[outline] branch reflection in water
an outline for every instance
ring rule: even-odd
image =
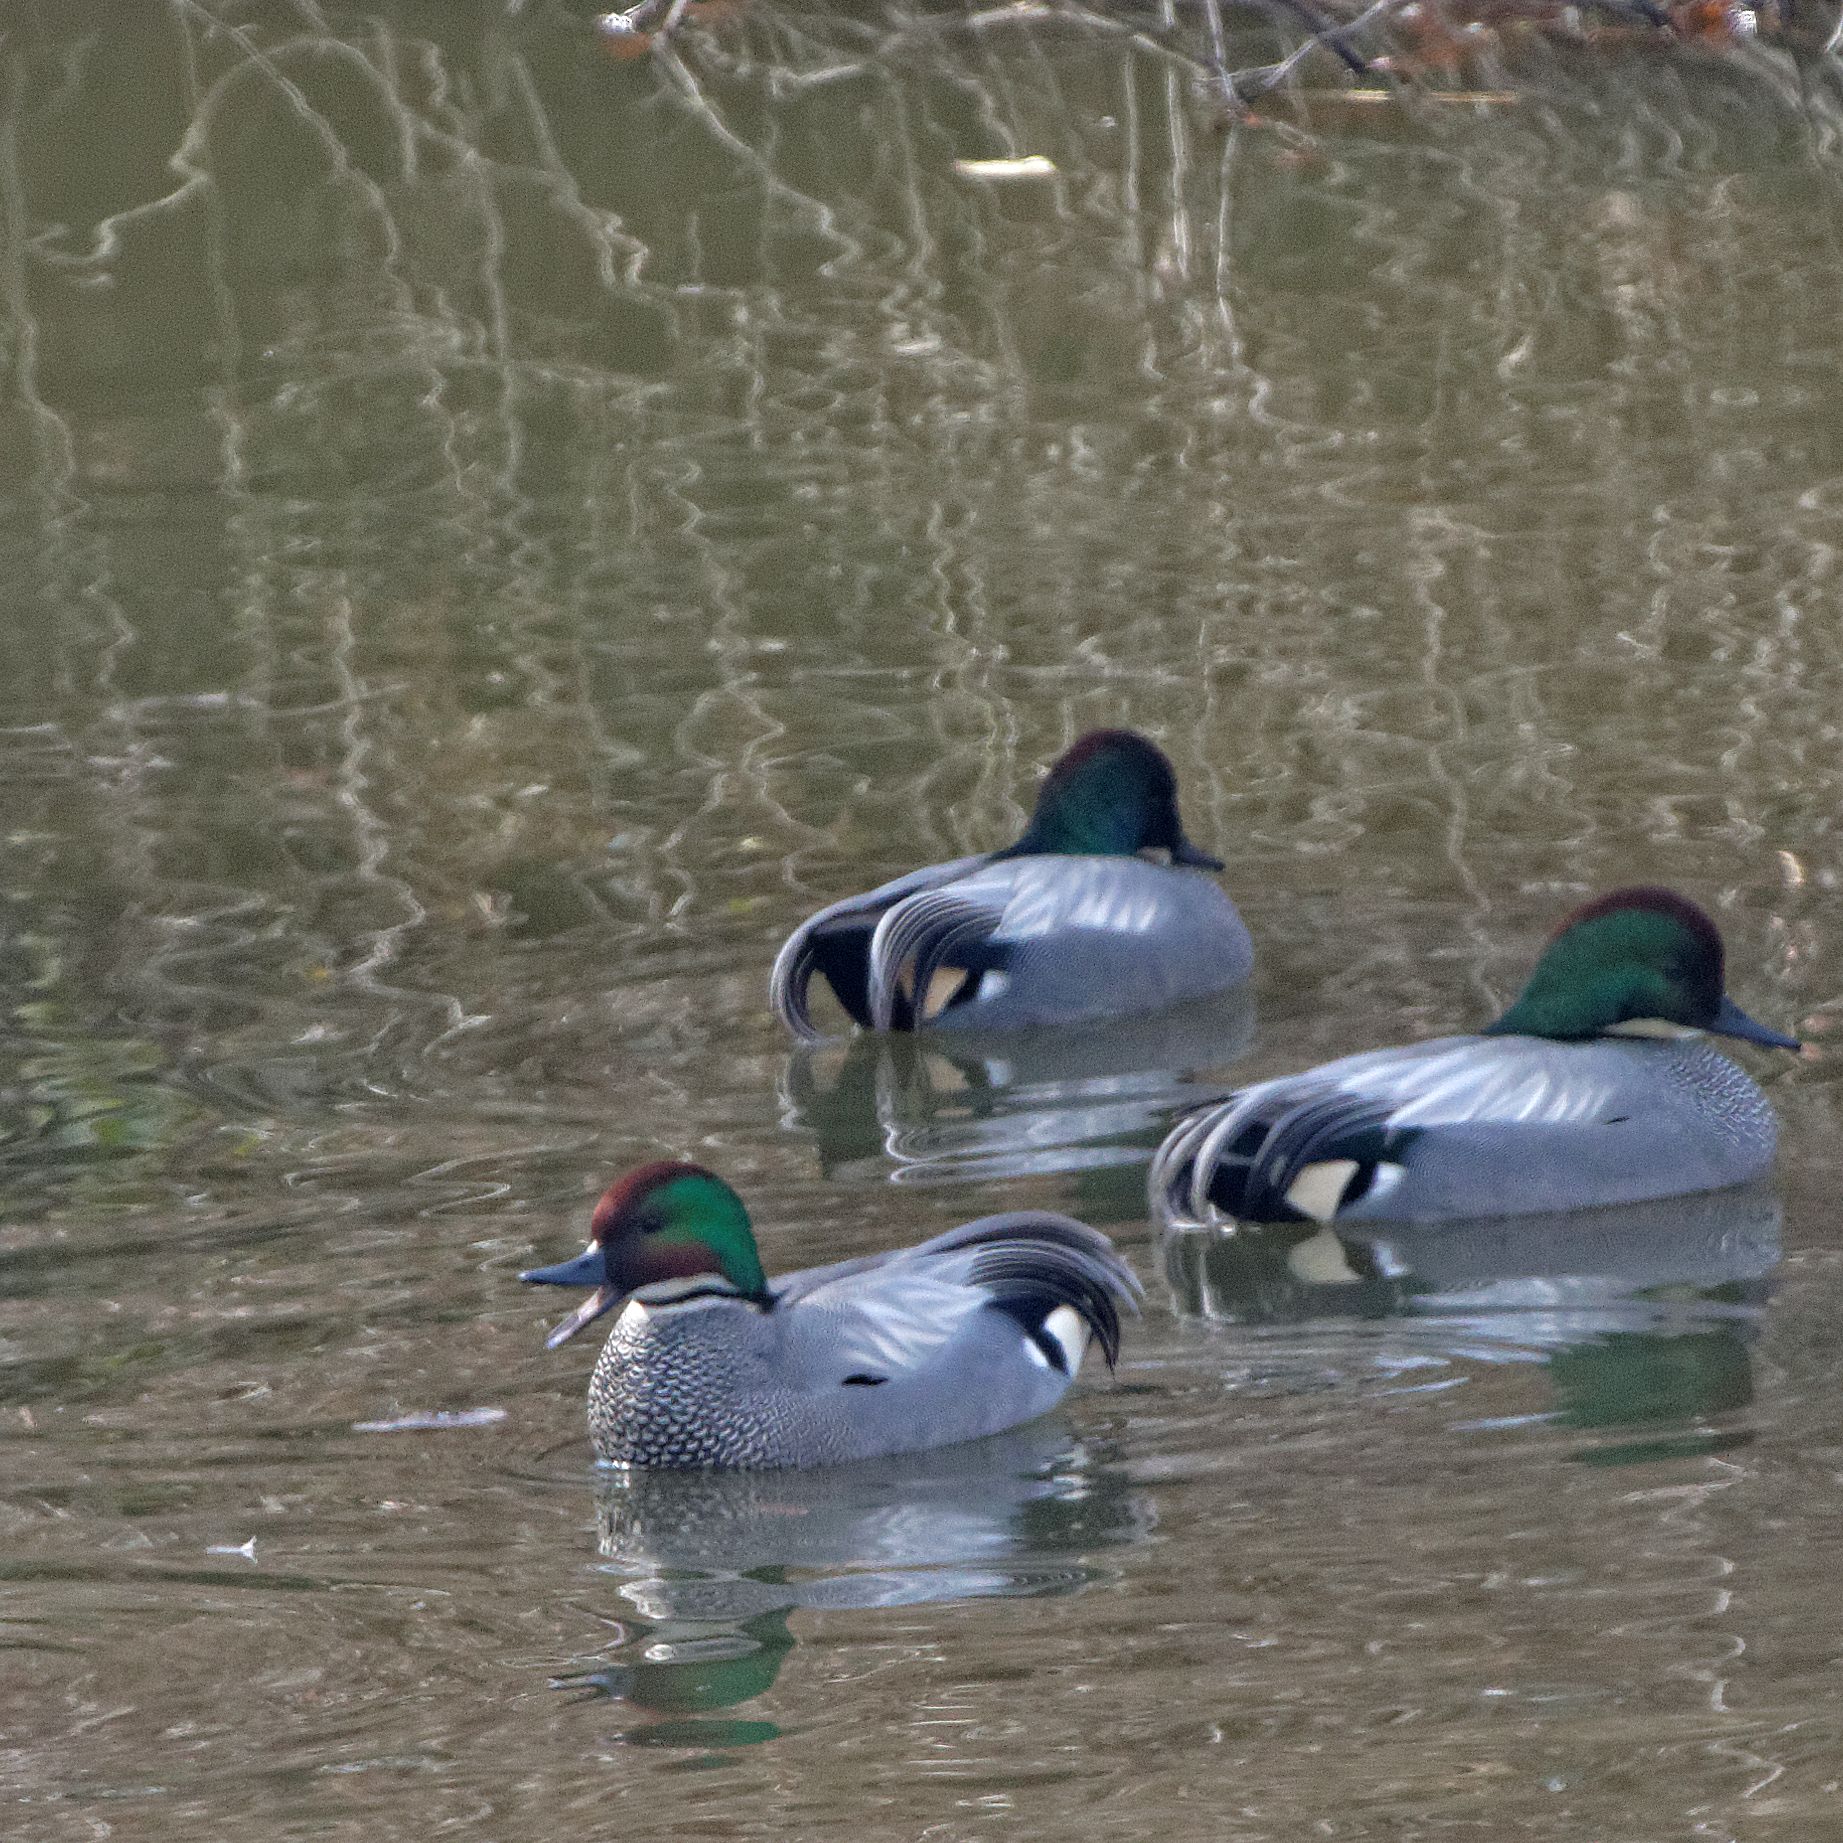
[[[768,1720],[703,1719],[766,1694],[797,1645],[788,1617],[798,1611],[878,1610],[988,1598],[1069,1595],[1110,1574],[1095,1553],[1146,1539],[1157,1522],[1150,1496],[1054,1416],[1012,1432],[934,1451],[842,1467],[755,1472],[604,1470],[597,1475],[597,1544],[623,1607],[608,1657],[589,1668],[558,1674],[555,1685],[614,1700],[635,1718],[621,1739],[655,1746],[731,1747],[774,1738],[780,1730]]]
[[[1164,1241],[1164,1269],[1179,1311],[1240,1324],[1272,1325],[1338,1316],[1405,1320],[1406,1337],[1378,1353],[1378,1362],[1403,1366],[1525,1361],[1546,1363],[1554,1406],[1525,1422],[1594,1433],[1577,1457],[1610,1464],[1722,1450],[1749,1437],[1731,1418],[1754,1400],[1751,1356],[1781,1252],[1782,1203],[1767,1187],[1752,1186],[1611,1209],[1427,1225],[1322,1226],[1308,1223],[1173,1232]]]
[[[1120,1172],[1119,1196],[1081,1199],[1069,1207],[1091,1209],[1101,1220],[1136,1220],[1144,1215],[1143,1170],[1175,1113],[1223,1090],[1224,1071],[1247,1053],[1256,1031],[1253,999],[1244,989],[1165,1012],[1063,1030],[984,1034],[858,1035],[846,1041],[797,1046],[787,1057],[780,1083],[783,1125],[811,1134],[825,1177],[895,1183],[984,1181],[1027,1175]]]

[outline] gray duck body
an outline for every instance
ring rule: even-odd
[[[857,1022],[871,1028],[1010,1030],[1156,1010],[1240,985],[1253,969],[1253,942],[1234,904],[1211,878],[1199,870],[1122,855],[1045,854],[961,859],[915,872],[822,910],[795,931],[776,958],[770,997],[778,1016],[799,1036],[817,1036],[806,1003],[813,972],[824,971]],[[927,998],[937,979],[959,990],[937,1010]]]
[[[1359,1180],[1327,1220],[1412,1222],[1564,1211],[1746,1184],[1769,1168],[1778,1131],[1770,1103],[1747,1074],[1698,1035],[1662,1039],[1610,1036],[1578,1042],[1505,1035],[1452,1037],[1344,1058],[1298,1075],[1252,1086],[1180,1123],[1155,1156],[1149,1182],[1154,1215],[1168,1227],[1203,1221],[1297,1219],[1304,1211],[1287,1205],[1287,1193],[1309,1167],[1351,1160]]]
[[[1103,1235],[1069,1218],[1025,1212],[978,1220],[909,1250],[792,1273],[773,1282],[770,1309],[717,1288],[681,1300],[637,1295],[621,1310],[590,1378],[588,1418],[593,1448],[603,1462],[648,1468],[813,1466],[872,1458],[981,1437],[1034,1418],[1057,1405],[1072,1384],[1091,1330],[1112,1348],[1119,1306],[1132,1307],[1139,1285]]]

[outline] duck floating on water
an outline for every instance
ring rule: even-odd
[[[1357,1055],[1245,1089],[1179,1123],[1155,1156],[1148,1181],[1153,1215],[1167,1227],[1229,1221],[1439,1221],[1610,1205],[1741,1184],[1766,1171],[1774,1156],[1778,1128],[1771,1107],[1755,1082],[1704,1039],[1713,1034],[1797,1052],[1799,1041],[1749,1018],[1724,992],[1724,951],[1717,927],[1698,906],[1666,888],[1632,887],[1613,891],[1577,909],[1560,925],[1514,1005],[1481,1032]]]
[[[616,1306],[622,1307],[590,1379],[588,1415],[594,1452],[605,1462],[642,1467],[807,1467],[884,1456],[985,1436],[1033,1419],[1054,1407],[1071,1387],[1092,1338],[1111,1367],[1118,1355],[1121,1311],[1136,1311],[1142,1288],[1105,1235],[1069,1217],[1025,1210],[978,1219],[912,1247],[767,1278],[746,1208],[731,1186],[699,1165],[666,1161],[642,1166],[607,1189],[592,1214],[589,1246],[575,1259],[520,1274],[523,1281],[590,1287],[590,1297],[549,1335],[553,1349]]]
[[[1004,1030],[1159,1009],[1238,985],[1253,968],[1251,937],[1230,899],[1204,873],[1224,867],[1187,838],[1179,815],[1176,774],[1162,750],[1137,732],[1110,729],[1088,732],[1059,758],[1042,784],[1030,822],[1015,845],[926,868],[821,910],[798,929],[780,950],[771,977],[772,1007],[798,1037],[818,1037],[807,1003],[812,977],[820,973],[856,1024],[868,1029],[968,1028]]]

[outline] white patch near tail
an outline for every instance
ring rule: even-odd
[[[1356,1161],[1348,1159],[1330,1159],[1303,1166],[1284,1195],[1287,1204],[1309,1218],[1325,1224],[1333,1220],[1351,1180],[1361,1168]]]
[[[927,991],[918,1009],[920,1019],[925,1022],[933,1021],[947,1009],[968,978],[967,969],[951,965],[942,965],[931,975]]]
[[[1072,1380],[1079,1372],[1087,1344],[1087,1326],[1077,1311],[1067,1305],[1054,1308],[1046,1317],[1041,1328],[1041,1334],[1054,1342],[1063,1354],[1063,1368]],[[1036,1338],[1029,1338],[1026,1344],[1030,1353],[1044,1368],[1054,1368],[1051,1360]]]

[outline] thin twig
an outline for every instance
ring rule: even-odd
[[[1243,83],[1254,81],[1255,87],[1248,93],[1265,94],[1284,82],[1305,58],[1320,45],[1321,40],[1316,36],[1303,42],[1279,62],[1259,70],[1239,73]],[[1374,0],[1363,12],[1341,29],[1344,34],[1354,33],[1404,4],[1404,0]]]
[[[1240,113],[1246,106],[1237,90],[1234,74],[1229,70],[1225,26],[1222,11],[1222,0],[1205,0],[1205,11],[1209,29],[1212,63],[1226,103],[1232,112]]]

